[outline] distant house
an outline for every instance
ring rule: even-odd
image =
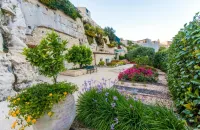
[[[155,50],[156,53],[159,49],[160,47],[160,41],[159,40],[155,41],[153,41],[150,39],[146,38],[146,39],[135,41],[136,44],[146,47],[154,48]]]
[[[164,41],[166,42],[162,42],[161,45],[162,46],[167,47],[165,48],[169,48],[172,43],[172,41]]]

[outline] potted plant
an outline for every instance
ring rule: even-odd
[[[33,48],[25,48],[23,53],[26,57],[26,58],[33,66],[37,66],[40,73],[48,77],[53,78],[53,84],[46,83],[42,83],[34,85],[33,86],[22,91],[17,95],[13,97],[7,97],[10,103],[9,107],[10,107],[9,115],[18,119],[13,123],[11,127],[14,128],[19,124],[20,130],[24,130],[28,126],[33,125],[33,130],[61,130],[65,129],[68,130],[73,122],[75,115],[76,110],[75,109],[75,101],[72,93],[77,90],[77,86],[71,83],[63,82],[57,82],[57,76],[60,72],[64,70],[64,64],[63,64],[65,57],[66,47],[67,41],[61,40],[59,36],[54,32],[47,34],[46,38],[42,39],[40,44]]]

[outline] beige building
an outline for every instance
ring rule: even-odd
[[[161,45],[162,46],[167,47],[165,48],[169,48],[172,43],[172,41],[164,41],[166,42],[162,42]]]

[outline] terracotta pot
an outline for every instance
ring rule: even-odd
[[[70,94],[69,94],[64,101],[60,101],[59,103],[54,105],[52,111],[55,114],[51,117],[50,118],[47,114],[42,117],[41,118],[37,120],[36,124],[33,125],[33,129],[36,130],[69,130],[75,118],[76,114],[76,110],[74,96]]]

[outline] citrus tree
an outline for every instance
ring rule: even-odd
[[[75,65],[78,64],[80,65],[80,69],[81,67],[82,69],[83,65],[90,65],[92,61],[92,51],[90,49],[83,45],[77,46],[79,45],[75,45],[70,49],[68,50],[68,54],[66,56],[67,61],[70,62],[74,63]]]
[[[54,84],[55,83],[57,82],[57,75],[62,71],[65,69],[64,66],[65,54],[67,41],[63,40],[61,40],[59,36],[54,32],[47,34],[47,37],[43,38],[39,45],[38,45],[34,48],[25,48],[23,53],[26,57],[27,60],[34,66],[38,67],[40,73],[48,77],[53,77]]]

